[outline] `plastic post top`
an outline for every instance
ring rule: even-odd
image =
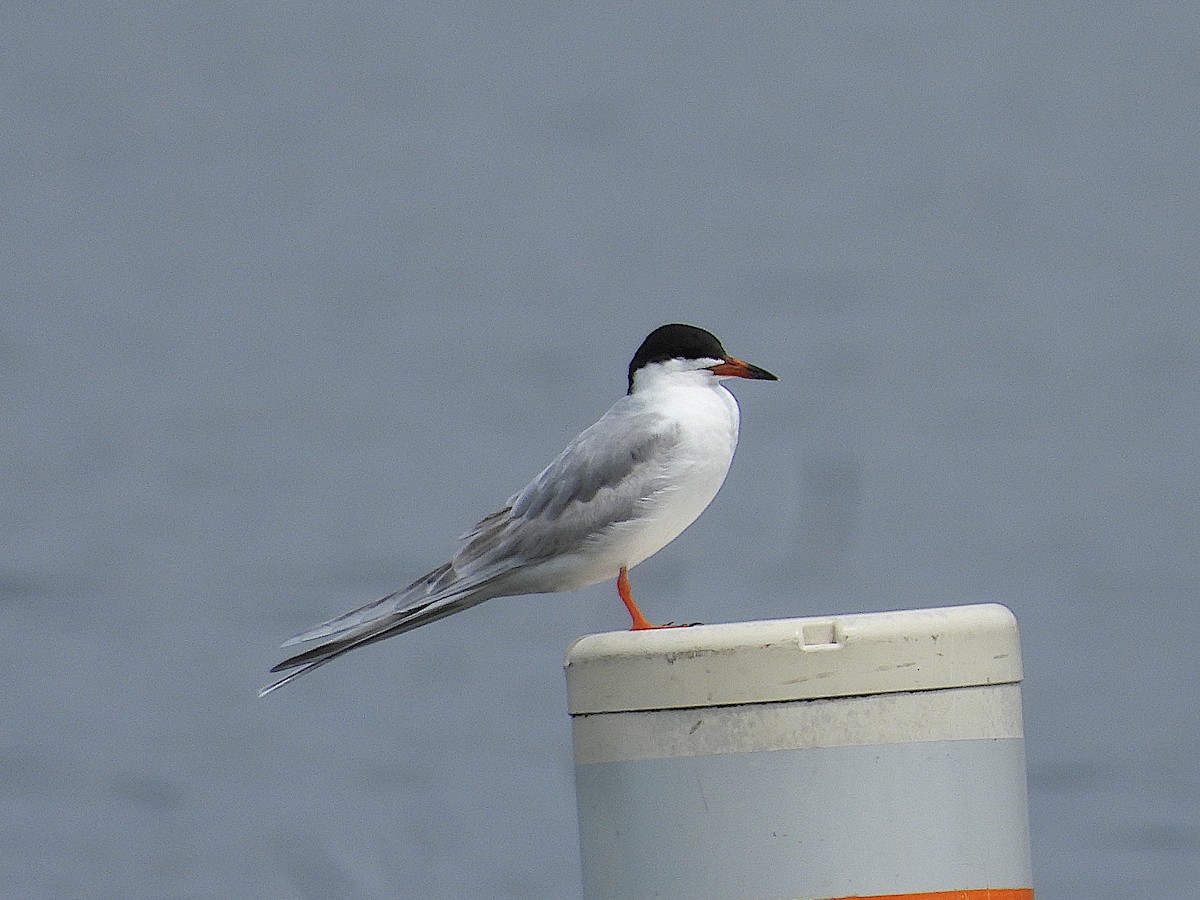
[[[650,631],[604,633],[582,637],[569,648],[566,659],[569,710],[571,715],[815,699],[1020,682],[1022,674],[1016,617],[1005,607],[996,603],[942,608],[748,622]]]

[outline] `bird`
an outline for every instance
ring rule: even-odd
[[[729,355],[714,334],[695,326],[677,323],[660,326],[644,339],[629,363],[627,391],[599,420],[576,436],[529,484],[459,538],[461,544],[451,559],[397,592],[333,618],[284,642],[283,647],[313,644],[270,669],[287,674],[258,691],[261,697],[357,648],[413,630],[496,597],[578,590],[614,578],[634,631],[680,626],[651,624],[634,600],[627,572],[663,548],[690,526],[713,500],[728,474],[739,436],[740,413],[736,399],[721,383],[730,378],[778,381],[769,371]]]

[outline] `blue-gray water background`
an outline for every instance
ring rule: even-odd
[[[1193,900],[1200,877],[1197,424],[1200,420],[1200,4],[583,5],[195,4],[5,4],[0,14],[2,508],[0,512],[0,896],[16,898],[573,898],[580,888],[561,654],[574,636],[627,623],[613,588],[496,602],[348,658],[261,702],[254,695],[285,636],[400,585],[444,560],[456,535],[523,483],[624,390],[624,368],[641,337],[663,321],[696,322],[783,380],[733,385],[743,407],[742,445],[723,493],[691,531],[633,575],[652,618],[711,622],[999,600],[1022,622],[1033,847],[1039,900]]]

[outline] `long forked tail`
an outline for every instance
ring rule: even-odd
[[[284,643],[284,647],[325,638],[323,642],[297,654],[272,667],[271,672],[295,670],[258,691],[258,696],[263,697],[298,677],[319,667],[354,649],[412,630],[476,605],[495,595],[479,584],[456,585],[454,590],[439,594],[437,589],[451,572],[451,567],[448,563],[402,590],[335,618]]]

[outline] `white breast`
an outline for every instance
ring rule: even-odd
[[[610,551],[619,564],[631,568],[657,552],[681,534],[709,505],[725,480],[738,440],[739,412],[735,398],[714,379],[699,377],[692,379],[671,379],[655,389],[642,392],[639,398],[661,410],[672,420],[677,430],[678,439],[669,455],[663,457],[664,487],[646,500],[646,515],[617,529]]]

